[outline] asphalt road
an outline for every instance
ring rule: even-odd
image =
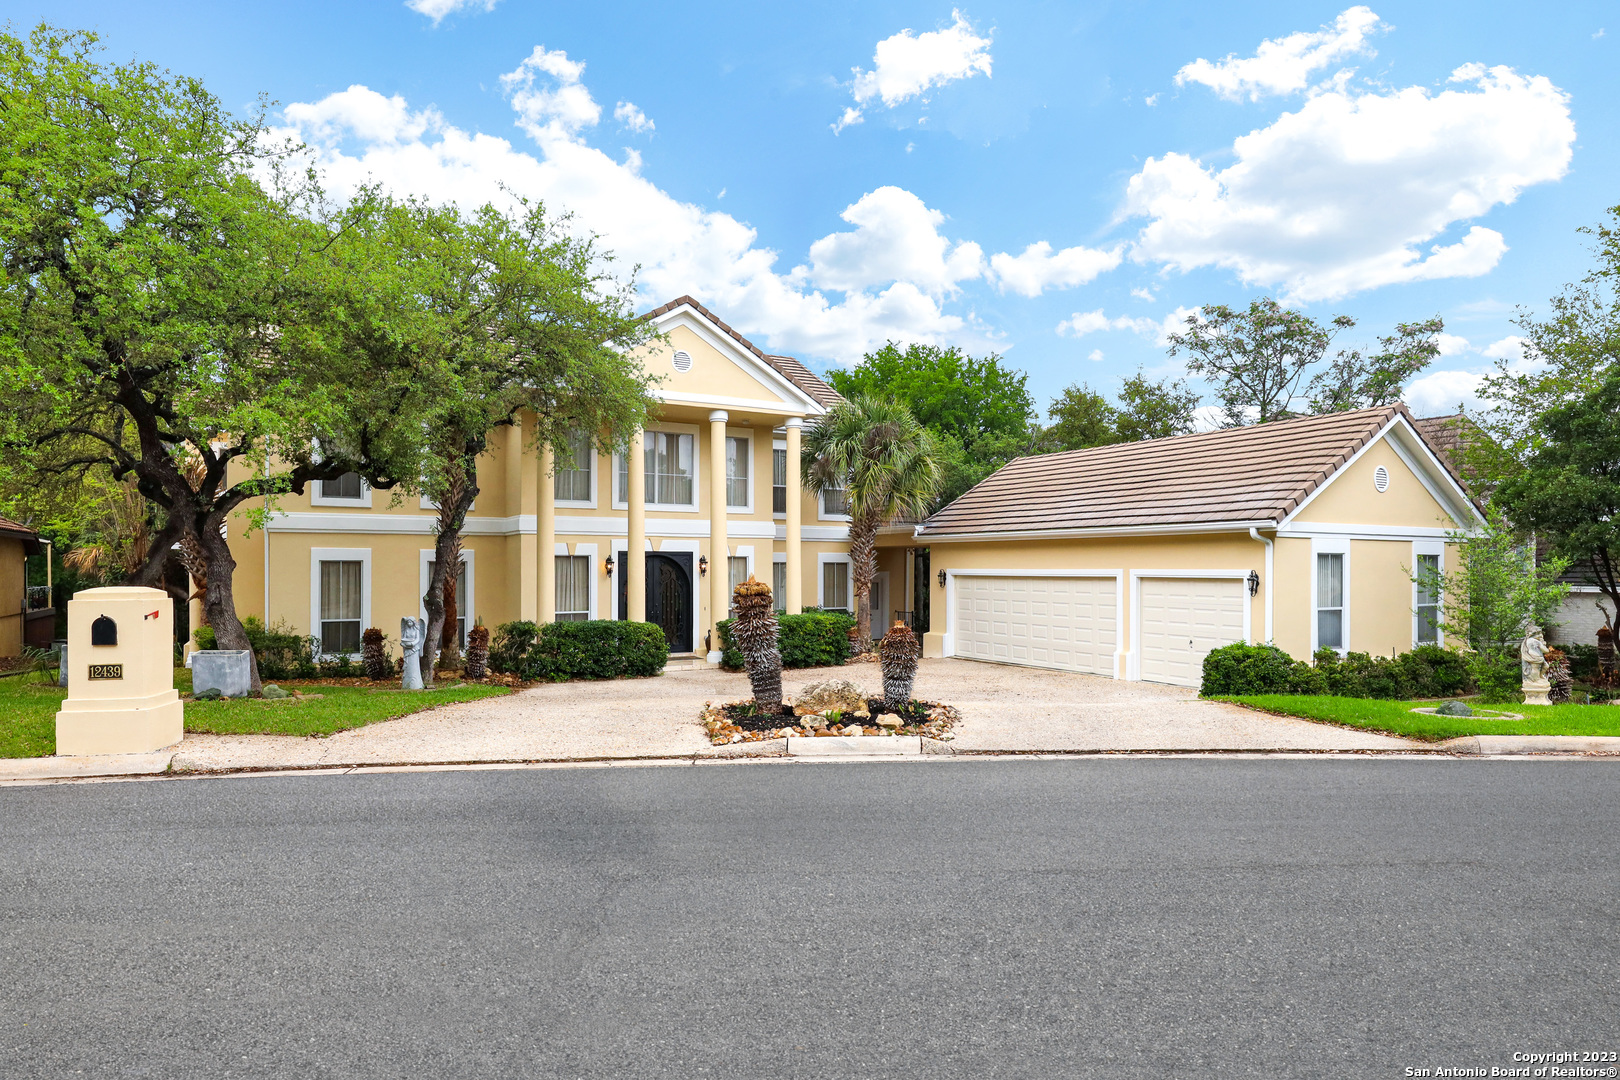
[[[1620,764],[1596,762],[1097,759],[489,771],[197,780],[23,788],[0,792],[0,1077],[233,1077],[1398,1077],[1410,1068],[1511,1066],[1514,1052],[1620,1051]]]

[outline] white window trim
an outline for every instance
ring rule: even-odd
[[[464,547],[461,554],[462,561],[466,568],[466,598],[458,594],[457,598],[458,614],[466,619],[469,632],[476,623],[476,613],[475,552],[471,549]],[[427,616],[424,601],[429,582],[429,564],[433,561],[435,553],[434,548],[419,549],[419,617],[425,620]]]
[[[842,563],[848,567],[848,579],[850,611],[854,614],[857,601],[853,583],[853,570],[851,557],[847,554],[827,553],[817,553],[816,585],[817,608],[825,608],[825,583],[824,566],[829,563]]]
[[[749,448],[748,458],[749,476],[746,483],[747,503],[738,505],[729,503],[729,475],[726,511],[752,515],[755,508],[755,491],[758,481],[758,463],[760,438],[757,431],[751,428],[728,428],[726,432],[726,439],[747,439]]]
[[[602,575],[597,572],[598,568],[597,558],[599,547],[594,543],[583,543],[575,544],[571,552],[566,544],[558,543],[555,554],[561,555],[585,556],[589,559],[587,619],[614,618],[613,613],[603,614],[600,606],[599,587]]]
[[[698,425],[672,424],[647,425],[644,434],[663,433],[691,435],[693,442],[693,500],[690,505],[661,503],[646,501],[644,507],[645,511],[653,511],[698,514],[701,503],[701,491],[704,472],[702,450],[703,441],[699,436]],[[623,455],[615,451],[611,464],[612,474],[610,480],[614,490],[610,492],[613,510],[628,510],[628,503],[619,499],[617,489],[617,475]]]
[[[824,509],[824,491],[817,490],[815,494],[815,502],[818,521],[829,522],[841,522],[848,523],[852,521],[851,515],[827,514]]]
[[[591,496],[587,501],[554,499],[554,505],[559,508],[581,508],[596,509],[598,504],[598,491],[601,479],[600,466],[603,456],[597,452],[593,440],[590,451],[592,473],[589,488]],[[616,482],[617,456],[609,460],[612,467],[610,482]],[[553,475],[553,485],[555,485],[555,475]]]
[[[728,559],[734,557],[746,559],[746,577],[757,577],[755,569],[755,548],[751,545],[728,546]],[[728,604],[727,618],[732,616],[729,603]],[[729,576],[729,562],[727,568]]]
[[[310,553],[310,593],[311,597],[309,637],[320,638],[321,585],[320,564],[324,561],[359,561],[361,565],[361,633],[372,626],[371,618],[372,552],[371,548],[311,548]],[[358,653],[348,654],[351,659],[359,659],[362,654]]]
[[[1418,540],[1413,542],[1413,554],[1412,565],[1414,575],[1418,564],[1418,556],[1425,555],[1437,556],[1439,573],[1443,576],[1445,572],[1445,546],[1444,541]],[[1444,631],[1437,626],[1444,617],[1444,590],[1439,588],[1436,598],[1436,640],[1433,644],[1444,646]],[[1417,584],[1415,580],[1412,584],[1413,592],[1412,642],[1414,648],[1420,643],[1418,639]]]
[[[774,457],[775,451],[780,450],[786,453],[787,445],[784,439],[773,439],[771,463],[772,472],[771,476],[772,482],[770,486],[773,490],[772,495],[774,508]],[[785,521],[786,512],[777,512],[773,511],[772,515],[773,519]],[[792,487],[788,485],[787,490],[791,493]]]
[[[310,498],[310,506],[355,507],[371,508],[372,504],[372,489],[362,476],[361,481],[361,496],[355,499],[330,497],[323,496],[324,481],[311,481]]]
[[[438,503],[427,495],[422,493],[419,501],[420,509],[425,510],[438,511],[439,507]],[[476,509],[476,496],[474,502],[469,505],[467,512],[470,514]]]
[[[956,628],[955,600],[957,577],[1045,577],[1068,578],[1113,578],[1115,585],[1115,636],[1114,669],[1117,677],[1123,662],[1129,659],[1124,646],[1125,605],[1126,601],[1125,573],[1123,569],[1075,570],[989,569],[955,570],[946,568],[944,629],[941,633],[943,657],[953,657]],[[1127,669],[1125,679],[1135,679]],[[1132,587],[1134,592],[1135,582],[1133,578]]]
[[[774,590],[775,565],[782,565],[785,567],[787,560],[787,556],[785,552],[774,552],[772,556],[772,585]],[[784,580],[784,595],[782,596],[783,608],[779,609],[785,612],[786,608],[786,580]],[[784,577],[786,572],[784,568]]]
[[[1351,647],[1352,595],[1351,542],[1349,538],[1324,537],[1313,537],[1308,585],[1311,650],[1312,657],[1319,648],[1317,580],[1319,554],[1341,554],[1343,571],[1342,590],[1343,595],[1342,616],[1343,646],[1336,650],[1341,657],[1347,654]]]

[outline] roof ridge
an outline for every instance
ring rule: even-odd
[[[641,318],[651,320],[683,306],[689,306],[699,312],[719,329],[820,405],[827,406],[843,399],[834,389],[795,357],[766,353],[688,293],[655,308]],[[784,369],[783,361],[793,364],[793,370]],[[829,394],[833,401],[825,400]],[[803,380],[810,380],[809,386]]]

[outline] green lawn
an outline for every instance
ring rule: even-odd
[[[227,700],[185,703],[185,729],[189,733],[324,735],[414,713],[434,706],[509,694],[509,689],[496,686],[463,685],[426,692],[408,692],[360,686],[289,687],[322,697],[303,701]],[[38,757],[54,754],[54,719],[66,692],[52,684],[40,685],[25,675],[0,679],[0,758]],[[175,683],[183,694],[190,691],[190,671],[178,668]]]
[[[1439,704],[1433,701],[1405,702],[1325,696],[1278,695],[1216,698],[1271,713],[1433,741],[1471,735],[1547,735],[1620,736],[1620,705],[1581,705],[1531,706],[1515,704],[1488,706],[1469,702],[1474,708],[1523,714],[1524,720],[1495,720],[1479,717],[1451,717],[1412,713],[1412,708]]]

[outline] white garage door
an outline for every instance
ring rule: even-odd
[[[1200,685],[1204,656],[1213,649],[1244,640],[1245,583],[1234,579],[1197,579],[1145,578],[1141,580],[1140,678],[1147,681],[1194,687]]]
[[[1114,676],[1117,627],[1116,586],[1113,578],[997,577],[958,576],[955,580],[954,654],[961,657]]]

